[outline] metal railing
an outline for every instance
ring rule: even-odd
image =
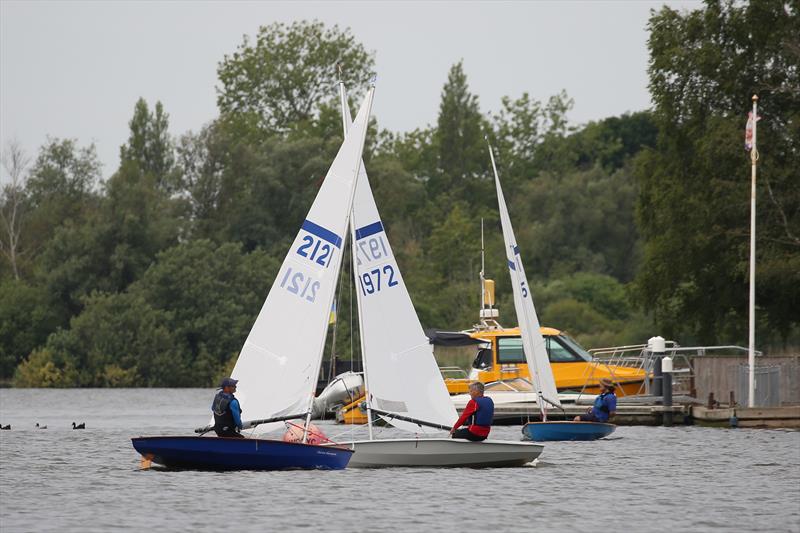
[[[735,345],[701,346],[682,347],[674,341],[665,341],[666,349],[662,355],[651,352],[647,344],[631,345],[592,349],[588,350],[596,364],[588,366],[586,379],[590,381],[599,365],[603,365],[616,382],[613,367],[621,367],[642,370],[649,378],[645,379],[639,394],[652,394],[653,379],[652,378],[656,360],[661,357],[668,356],[673,359],[673,393],[682,394],[691,394],[694,388],[695,373],[693,363],[693,358],[712,355],[708,352],[733,351],[740,352],[745,356],[748,352],[748,348]],[[756,351],[755,356],[761,356],[762,352]]]

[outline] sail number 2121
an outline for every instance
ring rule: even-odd
[[[281,280],[280,287],[310,302],[314,302],[316,297],[317,292],[321,285],[319,281],[313,279],[305,273],[298,271],[294,271],[290,266]]]
[[[312,237],[311,235],[305,235],[302,239],[303,243],[297,248],[296,253],[322,266],[327,267],[331,256],[332,249],[330,245]]]

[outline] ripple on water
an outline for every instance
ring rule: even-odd
[[[0,419],[18,429],[0,432],[0,529],[5,533],[28,531],[95,531],[122,530],[205,531],[230,528],[232,518],[237,531],[290,530],[356,531],[453,530],[460,519],[475,516],[477,495],[485,502],[477,511],[488,519],[481,527],[496,531],[625,529],[631,531],[693,531],[756,530],[800,532],[800,433],[791,431],[737,430],[694,427],[619,427],[614,438],[590,443],[547,443],[538,465],[512,469],[399,469],[320,472],[209,472],[141,470],[129,437],[145,434],[186,434],[207,422],[211,390],[0,390]],[[521,427],[495,427],[492,437],[519,440]],[[71,431],[72,420],[87,421],[86,431]],[[332,436],[342,430],[325,421],[319,425]],[[49,431],[33,430],[33,423],[48,424]],[[383,436],[398,435],[394,429],[381,430]]]

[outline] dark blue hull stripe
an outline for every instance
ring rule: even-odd
[[[514,262],[510,261],[508,261],[508,265],[511,270],[515,270],[516,272],[516,267]]]
[[[519,255],[520,251],[518,246],[516,245],[514,245],[513,250],[515,255]]]
[[[356,240],[360,240],[380,232],[383,231],[383,227],[381,221],[376,222],[368,225],[358,229],[357,228],[355,234],[356,236]]]
[[[341,248],[342,238],[333,232],[308,220],[305,220],[302,225],[302,229],[332,244],[338,248]]]

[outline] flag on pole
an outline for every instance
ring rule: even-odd
[[[330,313],[329,321],[329,325],[335,324],[336,322],[336,300],[334,299]]]
[[[745,139],[745,149],[750,152],[753,148],[753,131],[754,127],[753,112],[748,112],[748,119],[746,124]],[[758,115],[755,120],[758,121],[762,118]]]

